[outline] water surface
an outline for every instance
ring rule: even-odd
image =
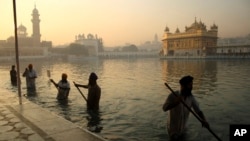
[[[250,60],[160,60],[155,58],[135,59],[127,59],[113,59],[76,62],[51,61],[21,62],[21,71],[24,71],[26,66],[31,62],[38,75],[36,82],[36,93],[32,96],[25,97],[47,109],[58,114],[66,119],[71,121],[84,128],[88,126],[90,116],[86,111],[86,103],[78,91],[73,85],[73,81],[83,84],[88,84],[88,76],[90,72],[95,72],[99,75],[98,83],[102,89],[100,116],[100,121],[99,125],[104,128],[98,134],[110,140],[119,141],[165,141],[169,139],[166,130],[166,113],[162,111],[162,105],[170,92],[163,83],[167,82],[173,89],[178,90],[179,86],[178,82],[181,77],[185,75],[192,75],[194,78],[194,88],[193,92],[199,103],[213,131],[223,140],[229,140],[229,124],[250,124],[250,106],[249,102],[250,98],[250,88],[249,84],[250,80],[249,74],[250,66]],[[71,89],[69,99],[66,105],[56,100],[56,89],[49,81],[46,70],[50,70],[51,76],[56,82],[60,80],[62,73],[68,73],[68,79],[71,83]],[[203,140],[205,141],[216,140],[205,128],[201,128],[201,124],[194,116],[190,115],[186,140],[189,141],[198,141]],[[1,78],[0,85],[0,89],[11,91],[17,93],[17,88],[10,85],[9,71],[12,63],[1,63],[0,68],[0,74]],[[27,94],[25,83],[25,79],[21,77],[22,85],[21,83],[22,94]],[[80,89],[86,97],[87,89]]]

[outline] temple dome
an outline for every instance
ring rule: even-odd
[[[200,30],[204,31],[208,30],[206,28],[206,26],[202,21],[198,22],[197,23],[196,19],[195,17],[195,22],[192,24],[190,25],[192,26],[186,27],[185,26],[186,32],[191,32],[196,30]]]
[[[18,28],[19,31],[26,31],[28,29],[26,27],[21,24]]]
[[[218,26],[215,24],[214,23],[211,27],[211,29],[218,29]]]

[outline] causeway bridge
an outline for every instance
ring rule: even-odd
[[[146,51],[130,52],[126,52],[118,51],[120,52],[110,51],[105,51],[103,52],[99,52],[98,55],[99,58],[130,58],[145,57],[155,57],[159,56],[159,51]]]

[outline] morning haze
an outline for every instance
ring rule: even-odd
[[[155,1],[151,0],[140,0],[136,1],[132,0],[97,0],[93,1],[87,0],[76,0],[72,1],[64,0],[24,0],[16,2],[17,8],[17,25],[21,24],[28,28],[26,29],[29,37],[32,33],[31,11],[36,7],[39,11],[40,16],[41,40],[49,40],[53,42],[53,45],[57,45],[68,44],[74,41],[75,35],[82,34],[96,34],[102,37],[104,46],[106,47],[110,47],[122,45],[129,43],[138,45],[147,41],[152,41],[156,33],[160,40],[166,26],[168,26],[171,32],[175,31],[178,26],[181,32],[184,31],[185,26],[190,26],[196,17],[198,21],[203,21],[206,25],[208,27],[214,23],[219,27],[218,36],[223,38],[245,36],[250,33],[250,2],[247,0],[219,0],[221,1],[213,0],[206,1],[196,0],[192,0],[188,1],[184,0],[173,1],[167,0],[159,0]],[[13,14],[13,8],[12,1],[6,0],[1,0],[0,5],[1,12],[0,13],[1,22],[0,29],[0,39],[5,40],[9,37],[14,35]]]

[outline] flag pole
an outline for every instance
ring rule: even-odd
[[[22,101],[21,88],[20,74],[19,59],[19,55],[18,44],[17,29],[17,25],[16,10],[16,0],[13,0],[13,7],[14,21],[15,37],[15,53],[16,57],[17,73],[17,80],[18,92],[19,100],[19,104],[22,105]]]

